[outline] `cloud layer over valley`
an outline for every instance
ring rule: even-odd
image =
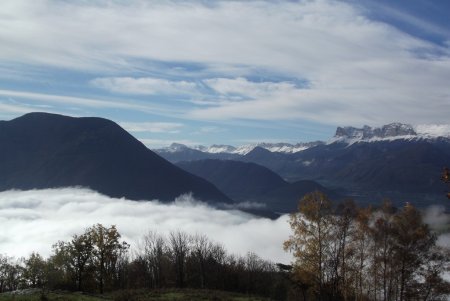
[[[51,246],[59,240],[69,240],[72,235],[82,233],[84,229],[96,223],[101,223],[106,226],[116,225],[124,240],[131,244],[132,249],[148,230],[155,230],[162,234],[167,234],[171,231],[182,230],[192,234],[204,234],[214,241],[223,243],[229,252],[244,255],[251,250],[263,258],[286,263],[290,262],[290,255],[283,251],[281,243],[289,237],[290,231],[286,216],[273,220],[255,217],[237,210],[218,210],[196,201],[189,195],[179,197],[172,204],[163,204],[156,201],[137,202],[124,199],[114,199],[87,189],[75,188],[0,192],[0,223],[2,227],[0,234],[0,253],[15,257],[26,256],[35,250],[45,256],[51,254]]]

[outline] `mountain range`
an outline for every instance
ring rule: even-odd
[[[334,137],[326,142],[317,142],[300,151],[294,152],[271,151],[266,147],[256,146],[249,151],[242,155],[228,152],[219,153],[202,151],[185,146],[177,151],[168,152],[168,148],[155,151],[172,162],[188,161],[211,159],[229,159],[258,164],[267,168],[279,175],[285,180],[292,182],[303,180],[313,180],[324,186],[341,192],[365,203],[378,201],[383,198],[391,198],[395,204],[399,204],[408,201],[422,207],[432,204],[440,204],[450,208],[448,201],[445,197],[446,186],[440,181],[440,174],[445,166],[450,166],[450,131],[448,126],[423,126],[413,127],[407,124],[393,123],[377,128],[366,126],[361,128],[349,127],[338,127]]]
[[[297,153],[316,146],[338,142],[350,144],[361,142],[368,142],[400,140],[427,140],[439,138],[450,138],[450,125],[421,125],[414,127],[408,124],[395,123],[373,128],[366,125],[360,128],[350,126],[344,127],[338,127],[334,137],[327,141],[300,142],[295,144],[287,143],[270,143],[264,142],[242,145],[243,146],[219,145],[215,144],[210,146],[196,145],[189,146],[178,143],[173,143],[167,147],[155,149],[156,152],[162,154],[166,157],[170,157],[170,153],[179,153],[191,151],[191,157],[202,156],[202,153],[208,153],[207,158],[214,154],[219,157],[230,158],[236,158],[240,155],[246,155],[256,148],[262,148],[272,152],[276,152],[288,154]]]
[[[9,121],[0,121],[0,191],[15,189],[23,190],[79,186],[87,187],[112,197],[124,197],[134,200],[151,200],[170,201],[185,193],[192,193],[197,199],[214,204],[229,204],[236,207],[236,202],[261,205],[266,211],[287,212],[295,210],[299,199],[306,193],[316,190],[322,190],[337,201],[349,196],[362,203],[376,202],[385,197],[391,198],[394,204],[402,205],[406,200],[422,208],[431,204],[440,204],[450,209],[449,203],[445,196],[448,187],[440,181],[440,174],[445,166],[450,166],[450,135],[447,127],[440,126],[414,127],[399,123],[394,123],[378,128],[338,127],[334,137],[327,142],[317,142],[292,144],[284,143],[273,144],[265,143],[236,147],[217,145],[209,147],[190,147],[176,143],[167,148],[152,151],[114,122],[106,119],[89,117],[77,118],[45,113],[31,113]]]

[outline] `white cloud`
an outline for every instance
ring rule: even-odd
[[[60,240],[67,240],[73,235],[96,223],[101,223],[106,226],[116,225],[123,238],[133,246],[149,230],[156,230],[165,235],[171,231],[180,229],[189,233],[203,233],[213,240],[223,243],[230,252],[244,255],[247,251],[253,251],[263,258],[288,263],[291,257],[282,250],[282,243],[289,237],[290,231],[286,216],[273,220],[255,217],[237,210],[219,210],[197,202],[189,196],[182,196],[173,203],[163,204],[156,201],[133,201],[110,198],[86,189],[67,188],[29,191],[12,191],[0,192],[0,223],[2,227],[0,234],[0,252],[16,257],[28,255],[31,251],[37,251],[44,255],[50,254],[52,244]]]
[[[39,100],[44,101],[49,103],[72,104],[84,106],[88,107],[103,108],[114,108],[129,109],[142,110],[147,109],[146,107],[137,105],[135,104],[120,102],[109,101],[89,98],[81,97],[76,97],[70,96],[28,92],[8,90],[0,90],[0,95],[26,99],[31,100]]]
[[[198,87],[195,83],[186,81],[171,81],[163,79],[146,77],[144,78],[118,77],[113,78],[97,78],[91,81],[91,84],[97,87],[111,91],[126,94],[141,94],[145,95],[160,94],[167,94],[171,95],[176,94],[195,94]]]
[[[0,111],[2,114],[2,115],[6,113],[6,112],[11,113],[18,113],[22,114],[30,112],[32,109],[29,107],[21,105],[16,104],[12,104],[0,103]]]
[[[415,131],[419,134],[420,134],[432,137],[450,137],[450,124],[430,124],[428,125],[418,125],[415,127]]]
[[[120,122],[119,124],[126,130],[132,132],[140,132],[161,133],[178,133],[183,126],[184,125],[180,123],[160,122]]]
[[[217,92],[221,94],[230,96],[231,95],[236,94],[251,98],[258,98],[272,96],[276,96],[282,93],[290,91],[297,90],[294,84],[287,82],[281,82],[277,83],[271,82],[251,82],[245,78],[239,77],[234,79],[226,78],[218,78],[208,79],[203,82]]]
[[[197,1],[132,2],[102,1],[96,4],[72,1],[43,1],[7,0],[2,2],[0,25],[0,61],[78,69],[117,73],[148,72],[152,74],[173,74],[181,66],[180,74],[186,77],[217,78],[206,81],[226,97],[216,101],[197,102],[205,105],[189,110],[187,118],[232,120],[236,119],[309,121],[337,125],[383,124],[394,121],[413,123],[444,123],[448,120],[449,108],[450,49],[410,36],[389,25],[368,19],[361,10],[342,1],[217,1],[210,5]],[[153,78],[108,77],[97,80],[97,84],[116,92],[138,94],[174,94],[195,92],[194,83],[189,80],[172,81]],[[254,83],[242,77],[257,78],[261,74],[266,78],[275,75],[307,82],[307,89],[300,89],[287,82],[274,82]],[[234,93],[242,94],[244,98],[234,99]],[[162,64],[151,65],[151,61]]]
[[[172,143],[176,143],[185,145],[189,146],[193,146],[201,144],[200,142],[186,139],[159,139],[145,138],[135,137],[149,148],[151,149],[155,149],[163,147],[167,147],[171,145]]]

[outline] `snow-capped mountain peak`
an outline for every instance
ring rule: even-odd
[[[192,148],[203,152],[212,153],[233,153],[236,151],[236,147],[228,145],[217,145],[215,144],[208,147],[200,145],[196,146],[192,146],[194,147]]]
[[[244,145],[236,147],[228,145],[212,145],[209,147],[202,146],[198,146],[192,147],[198,150],[209,153],[224,153],[244,155],[248,154],[250,152],[257,147],[263,148],[272,152],[295,153],[316,145],[320,142],[302,143],[295,144],[283,143],[267,143],[263,142],[261,143],[256,143]]]
[[[450,139],[450,125],[420,125],[414,126],[397,122],[377,127],[371,127],[366,125],[361,128],[353,127],[349,126],[345,127],[338,127],[334,137],[329,140],[327,144],[336,143],[345,143],[350,145],[354,143],[363,142],[389,141],[401,139],[405,140],[446,138]],[[183,144],[173,143],[168,147],[157,150],[158,152],[173,153],[189,150],[194,150],[212,154],[224,154],[245,155],[249,153],[257,147],[265,149],[271,152],[276,152],[290,154],[296,153],[324,143],[320,141],[293,144],[287,143],[267,143],[263,142],[236,146],[217,144],[209,146],[198,145],[196,146],[187,146]]]
[[[324,142],[318,141],[313,142],[292,144],[286,143],[256,143],[239,146],[237,147],[229,145],[220,145],[202,146],[204,145],[188,146],[177,143],[173,143],[168,147],[158,150],[164,152],[172,152],[170,153],[178,152],[189,149],[197,150],[203,152],[215,154],[223,153],[228,154],[245,155],[249,153],[258,146],[272,152],[291,153],[295,153],[323,143]]]
[[[373,138],[384,138],[402,136],[407,136],[411,135],[413,136],[417,135],[414,129],[411,125],[399,123],[390,123],[392,124],[385,125],[379,128],[373,128],[366,125],[361,128],[349,127],[338,127],[336,131],[335,138],[356,139],[360,139],[365,140]]]
[[[178,152],[189,149],[189,147],[183,144],[177,143],[173,143],[168,147],[164,148],[165,151],[170,152]]]
[[[441,137],[450,137],[450,125],[423,125],[413,126],[408,124],[398,123],[391,123],[380,127],[371,127],[366,125],[361,128],[349,127],[338,127],[335,136],[327,143],[341,142],[351,144],[358,142],[368,142],[403,139],[403,140],[422,139],[431,139]]]

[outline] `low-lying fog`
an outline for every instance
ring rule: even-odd
[[[69,240],[73,234],[80,234],[88,227],[98,222],[105,226],[116,225],[124,240],[134,246],[141,237],[150,230],[155,230],[162,234],[167,234],[171,231],[181,230],[193,234],[198,233],[207,235],[211,240],[222,243],[229,252],[244,255],[250,251],[257,253],[260,257],[277,262],[289,263],[292,257],[283,251],[281,243],[289,237],[290,231],[287,215],[275,220],[256,217],[238,210],[218,210],[197,201],[188,195],[179,197],[172,204],[165,204],[154,201],[139,202],[108,197],[87,189],[73,188],[24,191],[8,191],[0,193],[0,253],[15,257],[26,256],[35,250],[42,255],[50,255],[51,246],[59,240]]]
[[[51,246],[59,240],[69,240],[73,234],[80,234],[87,228],[98,222],[105,226],[116,225],[124,240],[134,246],[150,230],[155,230],[162,234],[167,234],[171,231],[182,230],[191,234],[206,234],[211,240],[222,243],[230,253],[244,255],[248,252],[256,252],[260,257],[276,262],[290,263],[291,255],[283,251],[282,244],[291,233],[286,215],[274,220],[256,217],[238,210],[219,210],[197,201],[188,195],[179,197],[173,203],[165,204],[154,201],[143,201],[139,202],[108,197],[87,189],[77,188],[0,192],[0,253],[16,257],[27,256],[34,250],[45,256],[51,254]],[[429,207],[425,215],[425,221],[437,229],[445,229],[446,234],[441,234],[437,243],[450,247],[450,234],[448,233],[449,215],[444,213],[444,209],[440,207]]]

